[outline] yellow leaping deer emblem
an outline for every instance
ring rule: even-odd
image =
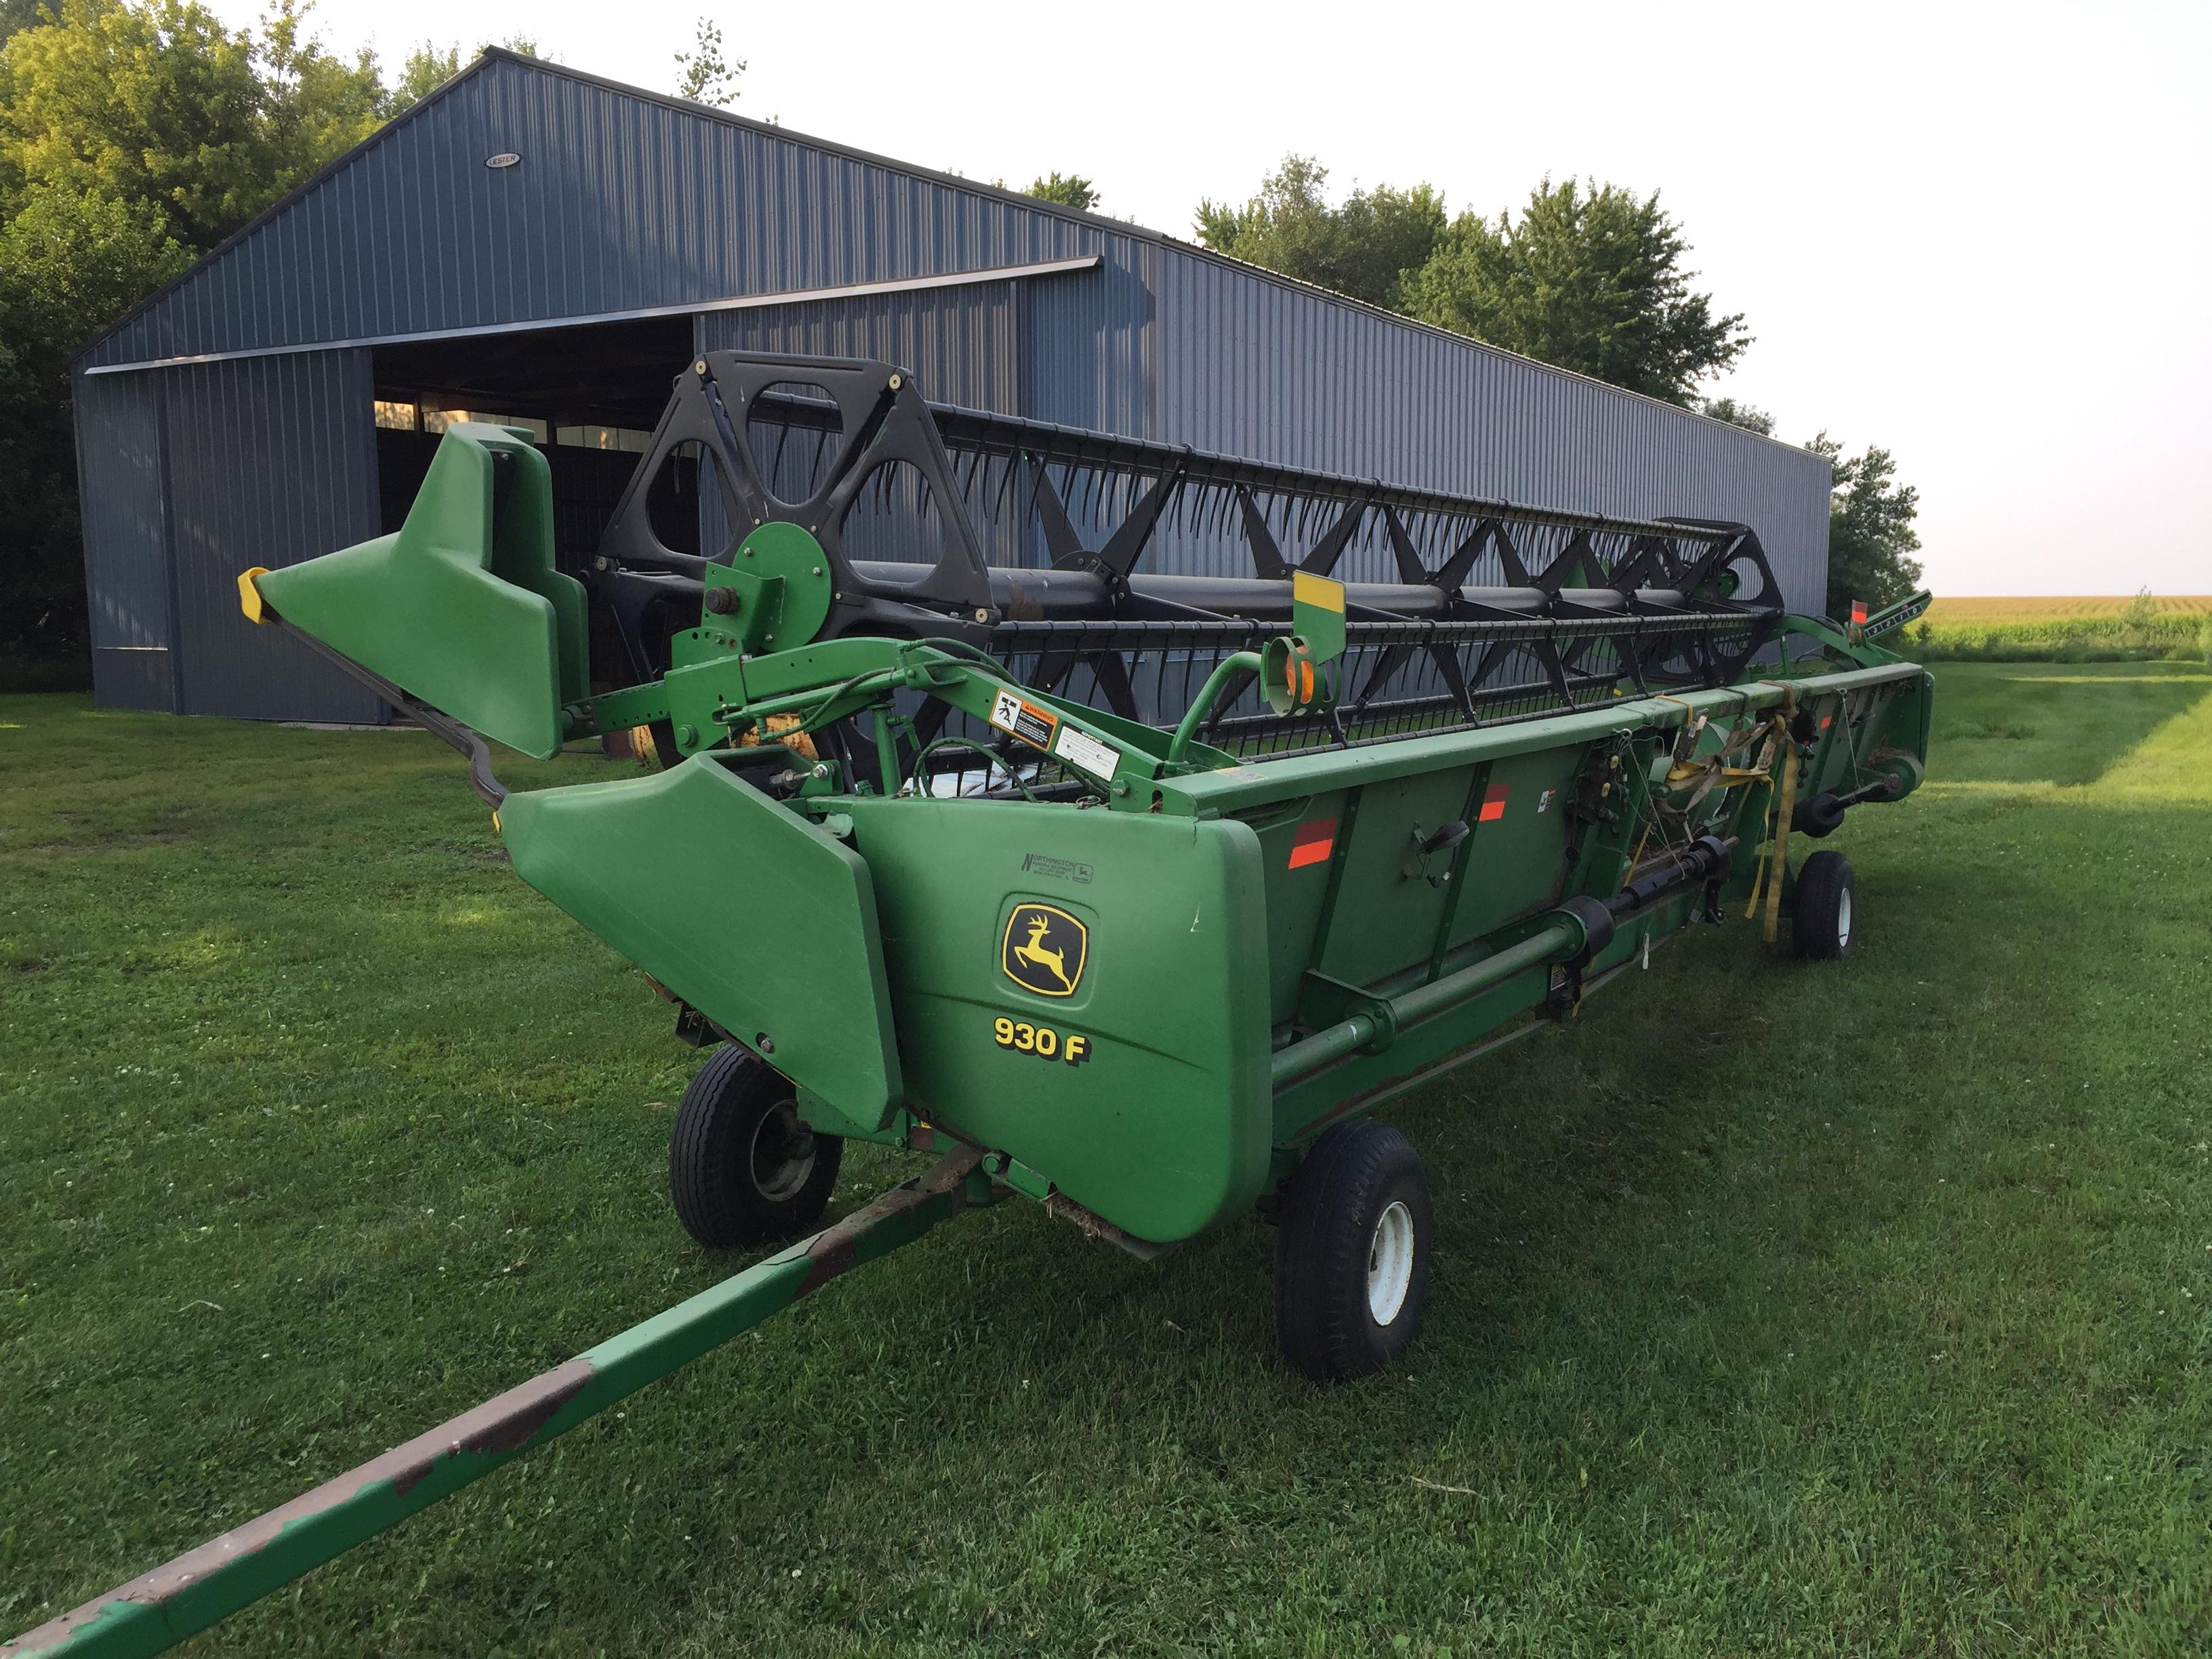
[[[1041,995],[1061,997],[1073,994],[1081,979],[1087,947],[1087,933],[1081,921],[1054,907],[1029,903],[1018,906],[1009,919],[1002,945],[1002,969],[1014,981]]]

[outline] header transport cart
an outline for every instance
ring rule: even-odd
[[[239,583],[247,616],[297,637],[463,751],[520,876],[648,974],[688,1042],[714,1048],[683,1098],[670,1146],[670,1191],[681,1224],[711,1247],[789,1239],[819,1224],[848,1139],[934,1154],[929,1171],[713,1289],[0,1650],[0,1653],[155,1653],[969,1206],[1018,1194],[1141,1258],[1255,1210],[1279,1228],[1273,1299],[1284,1355],[1317,1380],[1371,1373],[1412,1340],[1428,1292],[1431,1205],[1415,1150],[1369,1113],[1394,1096],[1565,1015],[1676,931],[1740,910],[1807,957],[1841,957],[1853,938],[1854,877],[1837,851],[1792,852],[1921,781],[1931,682],[1873,642],[1925,601],[1843,625],[1786,614],[1756,534],[1736,523],[1611,520],[1351,479],[925,403],[910,376],[884,363],[711,353],[688,366],[593,557],[574,574],[556,567],[549,464],[524,429],[454,425],[398,533]],[[511,795],[496,781],[485,738],[544,757],[573,739],[648,732],[655,774]],[[1165,550],[1250,564],[1245,576],[1155,574]],[[703,501],[667,521],[672,479]],[[1337,581],[1346,560],[1395,580]]]

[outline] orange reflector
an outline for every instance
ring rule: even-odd
[[[1296,831],[1287,867],[1296,869],[1328,860],[1332,855],[1337,822],[1334,817],[1302,823]]]
[[[1855,625],[1863,625],[1867,620],[1868,613],[1866,603],[1863,600],[1854,600],[1851,604],[1850,621]]]
[[[1485,823],[1495,821],[1504,817],[1509,787],[1501,785],[1488,787],[1480,811],[1478,821]]]

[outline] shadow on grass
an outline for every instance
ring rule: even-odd
[[[2212,670],[2168,663],[2092,665],[1936,664],[1936,696],[1929,775],[1943,782],[2047,782],[2069,787],[2094,783],[2164,723],[2212,699]]]

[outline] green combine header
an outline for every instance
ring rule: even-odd
[[[967,1206],[1019,1195],[1141,1259],[1249,1215],[1276,1227],[1275,1328],[1288,1363],[1323,1382],[1376,1371],[1413,1340],[1429,1292],[1431,1200],[1418,1154],[1374,1109],[1509,1040],[1560,1023],[1682,928],[1739,916],[1814,960],[1849,951],[1856,898],[1850,865],[1821,842],[1859,805],[1900,799],[1922,781],[1931,681],[1875,643],[1914,607],[1839,624],[1789,613],[1753,530],[1703,520],[1607,520],[1336,477],[926,403],[908,375],[884,363],[714,354],[688,367],[593,558],[565,570],[556,558],[549,464],[525,432],[481,423],[452,428],[400,532],[239,583],[246,614],[333,660],[463,752],[519,876],[649,975],[684,1041],[712,1049],[681,1103],[670,1146],[670,1193],[683,1227],[713,1248],[801,1241],[556,1370],[0,1650],[0,1653],[155,1653]],[[619,732],[659,758],[650,775],[508,794],[486,739],[535,756]],[[933,1157],[929,1170],[817,1233],[847,1140],[875,1141]],[[672,466],[700,481],[702,527],[656,526],[655,491]]]

